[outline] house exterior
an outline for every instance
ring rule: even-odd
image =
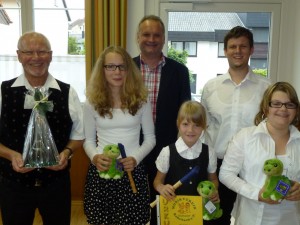
[[[85,20],[83,19],[78,19],[73,22],[69,24],[68,31],[69,38],[70,37],[74,37],[76,40],[77,45],[78,49],[78,50],[82,51],[84,50],[85,36]]]

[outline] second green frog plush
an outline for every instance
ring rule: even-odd
[[[202,196],[203,212],[203,220],[212,220],[217,219],[221,217],[223,213],[223,211],[220,207],[220,202],[214,203],[212,203],[209,199],[217,190],[213,182],[212,182],[208,180],[204,180],[206,181],[202,181],[198,184],[197,189],[198,193]],[[212,210],[208,210],[209,207]]]
[[[117,160],[117,159],[120,154],[120,150],[117,144],[111,144],[110,145],[106,145],[103,150],[103,154],[107,156],[112,159],[112,163],[110,167],[107,171],[100,171],[99,174],[101,178],[108,179],[121,179],[124,173],[124,172],[122,169],[121,163],[120,165]]]
[[[289,189],[291,185],[291,182],[288,177],[282,175],[283,171],[283,164],[279,159],[275,158],[274,159],[270,159],[265,161],[263,169],[265,174],[267,175],[266,180],[264,186],[265,190],[264,191],[261,195],[263,199],[269,198],[275,201],[281,201],[285,196],[288,192]]]

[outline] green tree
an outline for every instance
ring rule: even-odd
[[[187,64],[188,52],[185,50],[181,51],[177,50],[170,45],[168,47],[168,51],[167,56],[172,59],[173,59],[182,64],[185,65]],[[189,70],[189,75],[190,83],[194,83],[195,81],[192,75],[192,71]]]
[[[77,44],[77,42],[75,37],[69,37],[68,40],[68,54],[73,55],[79,55],[79,50]]]
[[[86,52],[85,47],[85,40],[83,44],[83,49],[78,53],[81,55],[85,55]]]
[[[257,69],[253,69],[253,72],[262,76],[267,77],[268,72],[267,69],[261,69],[255,68]]]

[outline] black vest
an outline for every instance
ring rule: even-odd
[[[32,110],[33,109],[24,109],[25,95],[27,91],[24,86],[16,87],[10,87],[15,82],[16,78],[8,81],[4,81],[1,86],[2,98],[2,106],[0,122],[0,143],[1,143],[9,148],[19,152],[22,154],[27,128]],[[49,101],[53,101],[54,107],[52,112],[47,112],[46,115],[56,146],[59,152],[61,152],[67,144],[70,138],[71,131],[73,122],[70,116],[68,104],[70,85],[69,85],[57,80],[59,86],[61,91],[52,88],[48,89],[51,93],[49,97]],[[61,171],[53,171],[45,169],[34,170],[34,171],[23,174],[15,172],[12,168],[9,160],[0,157],[0,177],[17,182],[26,186],[32,186],[36,179],[37,178],[41,180],[45,183],[48,183],[60,176],[67,173],[68,168]]]
[[[195,176],[191,178],[191,180],[187,183],[185,183],[176,190],[176,195],[192,195],[194,196],[199,195],[197,191],[197,186],[199,182],[208,179],[208,174],[207,169],[209,160],[208,147],[206,144],[202,144],[202,151],[198,158],[192,159],[191,160],[181,157],[177,151],[174,143],[169,146],[170,150],[170,166],[164,183],[173,185],[187,174],[191,170],[196,166],[196,165],[200,167],[199,173]]]

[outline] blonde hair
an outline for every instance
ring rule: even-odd
[[[186,119],[188,122],[192,122],[200,126],[205,130],[207,126],[207,122],[206,113],[204,106],[200,103],[196,101],[190,100],[191,101],[187,101],[182,104],[179,110],[177,118],[177,126],[178,128],[182,121]]]
[[[105,77],[104,67],[106,55],[109,53],[116,53],[120,55],[123,59],[127,74],[120,94],[121,98],[121,108],[123,111],[127,108],[131,115],[135,115],[136,113],[141,107],[143,103],[147,102],[147,91],[143,83],[141,74],[135,63],[125,49],[121,47],[117,46],[108,46],[102,53],[98,59],[92,71],[91,78],[88,83],[86,94],[88,101],[93,105],[95,110],[103,117],[107,115],[111,118],[113,118],[112,111],[114,104],[111,93],[111,90]]]
[[[255,125],[257,125],[266,118],[269,112],[269,105],[271,100],[274,93],[274,92],[279,91],[286,93],[290,99],[291,102],[296,104],[297,106],[296,110],[297,110],[296,116],[292,122],[293,125],[297,126],[299,122],[299,115],[300,117],[299,110],[299,102],[297,94],[295,90],[292,85],[287,82],[278,82],[274,84],[269,86],[264,93],[262,100],[260,104],[259,112],[257,114],[254,121]]]

